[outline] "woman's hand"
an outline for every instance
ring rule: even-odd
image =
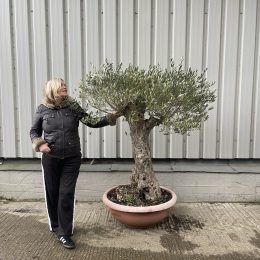
[[[111,115],[110,116],[114,119],[116,120],[118,118],[122,116],[123,115],[119,112],[113,112],[109,114]]]
[[[49,153],[51,150],[48,145],[49,144],[45,143],[43,144],[39,147],[39,151],[43,153]]]
[[[119,112],[112,112],[114,113],[110,113],[106,115],[106,116],[108,120],[110,125],[112,126],[116,124],[117,117],[118,118],[123,115]]]

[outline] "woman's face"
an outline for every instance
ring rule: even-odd
[[[66,97],[68,94],[67,90],[67,86],[65,82],[63,81],[62,80],[60,88],[58,90],[58,92],[57,92],[60,97]]]

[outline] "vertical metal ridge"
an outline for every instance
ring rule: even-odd
[[[45,0],[45,12],[46,30],[46,44],[47,62],[47,75],[48,79],[50,79],[52,72],[51,52],[50,35],[50,6],[49,1],[51,0]]]
[[[226,11],[226,0],[222,0],[221,7],[221,24],[220,33],[221,33],[220,37],[220,41],[219,60],[219,68],[218,87],[217,94],[218,92],[217,101],[217,136],[216,141],[217,139],[216,150],[216,158],[220,158],[220,142],[221,132],[220,134],[221,128],[221,123],[222,125],[221,118],[221,114],[222,110],[221,103],[222,96],[223,80],[223,75],[224,55],[224,51],[225,35]]]
[[[103,0],[98,0],[99,2],[98,9],[99,15],[98,19],[99,33],[99,46],[98,46],[100,51],[98,52],[100,53],[99,60],[99,64],[102,64],[104,60],[104,27],[103,23],[104,19],[103,12]],[[104,141],[105,143],[104,136],[104,129],[102,128],[100,129],[99,130],[100,137],[99,148],[100,154],[100,158],[104,158]]]
[[[150,66],[151,64],[153,65],[155,64],[156,56],[156,21],[157,20],[156,18],[158,15],[158,10],[157,6],[158,2],[155,0],[151,0],[151,33],[150,38],[151,36],[150,43]]]
[[[11,2],[6,0],[2,3],[0,12],[1,18],[0,26],[1,28],[1,36],[4,37],[2,41],[0,47],[1,55],[0,74],[1,74],[0,81],[0,100],[1,98],[0,117],[1,121],[0,126],[1,138],[0,142],[2,155],[0,153],[0,157],[9,157],[15,156],[16,152],[16,140],[15,111],[15,106],[14,102],[15,98],[14,87],[14,78],[13,80],[15,62],[12,55],[14,45],[12,38],[12,26],[11,22],[13,18],[12,17]],[[7,107],[8,113],[6,110]]]
[[[203,25],[203,37],[202,44],[203,42],[202,51],[202,70],[204,70],[206,65],[207,54],[207,50],[208,44],[207,45],[208,39],[208,0],[204,0],[204,6]],[[201,126],[201,127],[199,135],[199,157],[202,158],[203,158],[204,150],[203,152],[204,142],[204,125],[202,121]]]
[[[167,49],[168,55],[168,59],[167,66],[169,69],[171,61],[171,60],[173,57],[173,39],[173,23],[174,19],[173,17],[174,13],[173,8],[173,4],[172,0],[169,0],[169,4],[168,21],[168,51]]]
[[[2,115],[3,111],[4,111],[1,97],[3,97],[2,88],[0,88],[0,157],[3,157],[4,151],[3,146],[4,148],[3,137],[3,119]],[[2,78],[0,75],[0,85],[2,85]],[[9,20],[10,18],[10,7],[9,9]],[[0,71],[1,69],[1,64],[0,66]],[[10,5],[11,4],[7,5],[10,6]],[[1,27],[1,23],[0,25]],[[1,74],[1,70],[0,72]]]
[[[104,33],[103,16],[103,0],[98,0],[99,6],[98,4],[99,20],[98,24],[99,28],[99,47],[98,45],[100,52],[99,50],[100,55],[99,60],[99,64],[102,64],[104,60]]]
[[[117,18],[117,32],[118,40],[117,38],[118,45],[117,56],[119,65],[121,62],[122,64],[122,0],[117,0]]]
[[[68,63],[69,58],[68,51],[68,5],[67,0],[63,0],[63,34],[64,40],[63,38],[64,50],[64,69],[65,79],[63,79],[67,82],[69,82],[69,72]]]
[[[170,13],[171,7],[170,9],[171,3],[170,5],[170,0],[168,0],[168,11],[167,18],[168,22],[167,35],[167,55],[166,68],[168,68],[170,54],[171,50],[170,47],[171,35],[169,32],[170,32],[170,20],[172,16],[171,15],[171,11]],[[170,135],[168,134],[164,136],[165,138],[166,147],[165,148],[165,157],[168,158],[170,157]]]
[[[86,73],[86,38],[86,34],[85,17],[85,4],[84,0],[80,0],[80,15],[81,37],[81,54],[82,52],[81,59],[81,75],[83,79]]]
[[[152,65],[154,65],[156,58],[156,43],[157,45],[156,38],[156,21],[157,11],[158,11],[156,7],[157,7],[157,2],[155,3],[156,0],[151,0],[151,26],[150,31],[151,29],[150,38],[150,60],[149,64]],[[156,156],[154,154],[155,143],[153,141],[154,138],[156,134],[155,133],[155,128],[150,132],[150,136],[149,139],[151,152],[152,156]]]
[[[15,123],[14,121],[15,129],[15,148],[16,152],[15,152],[14,156],[19,157],[19,148],[20,148],[18,144],[19,139],[18,135],[19,129],[18,111],[17,88],[17,84],[16,65],[16,55],[15,42],[14,23],[14,18],[13,1],[15,0],[10,0],[9,4],[10,16],[10,30],[12,49],[11,47],[12,64],[12,68],[13,86],[13,90],[14,108],[14,117]]]
[[[260,2],[259,0],[257,1],[256,16],[256,21],[255,42],[255,47],[254,64],[253,81],[252,98],[251,119],[250,140],[250,158],[257,158],[256,154],[255,153],[256,142],[255,137],[258,133],[256,131],[256,124],[257,118],[256,120],[257,112],[256,114],[257,105],[260,105],[260,104],[257,104],[257,98],[259,94],[260,90],[260,85],[259,87],[260,81],[260,74],[258,74],[260,70],[259,65],[260,67]]]
[[[118,0],[116,0],[116,46],[116,61],[117,65],[120,63],[121,59],[121,54],[120,56],[121,50],[121,18],[121,2]],[[117,123],[115,127],[116,135],[116,158],[120,158],[120,120],[117,120]]]
[[[121,3],[119,0],[116,0],[116,64],[118,65],[120,62],[121,45],[121,32],[120,27],[121,29],[120,17],[121,11],[120,13]]]
[[[28,31],[29,53],[29,57],[30,75],[30,81],[31,99],[31,104],[33,109],[35,106],[35,90],[33,87],[33,82],[35,82],[35,78],[34,63],[34,55],[33,40],[34,36],[33,32],[32,15],[32,11],[33,13],[32,7],[31,0],[27,0],[27,4],[28,20]]]
[[[167,54],[168,52],[167,58],[168,56],[167,64],[167,68],[170,68],[170,63],[173,56],[172,49],[173,51],[173,4],[172,0],[168,0],[168,10],[169,8],[168,15],[168,45]],[[170,153],[171,155],[170,148],[171,138],[169,133],[166,138],[167,147],[166,148],[166,154],[167,158],[170,158]]]
[[[171,42],[172,40],[171,49],[171,59],[174,59],[175,55],[175,41],[174,32],[176,25],[176,0],[170,0],[171,4],[172,2],[171,6],[172,10],[171,8],[172,14],[172,30],[171,35],[172,33]],[[183,58],[184,58],[183,56],[182,60],[183,62]],[[180,62],[179,60],[178,63]]]
[[[3,157],[4,152],[3,149],[3,138],[2,123],[3,121],[2,114],[0,111],[0,158]],[[0,99],[0,108],[2,108],[3,104],[2,106],[1,97]],[[0,93],[1,95],[1,90]]]
[[[204,70],[206,65],[207,45],[208,47],[207,41],[208,43],[208,1],[210,0],[204,0],[204,8],[203,25],[203,36],[202,45],[203,43],[202,50],[202,70]]]
[[[235,95],[234,106],[234,110],[233,139],[233,157],[236,158],[238,157],[238,131],[239,111],[239,101],[241,94],[241,55],[243,40],[243,27],[244,19],[243,14],[244,12],[243,7],[244,9],[244,4],[243,0],[239,0],[239,11],[238,32],[238,37],[237,46],[238,44],[237,53],[236,76],[236,83],[235,90],[236,88]]]
[[[190,54],[190,32],[191,14],[191,0],[186,0],[186,31],[185,48],[185,65],[184,63],[186,70],[189,66]]]
[[[133,65],[135,65],[136,66],[138,62],[138,52],[139,54],[138,47],[138,28],[139,18],[138,11],[138,0],[132,0],[134,1],[133,8],[134,15],[133,20],[134,24],[133,25],[133,49],[134,47],[133,54]]]
[[[189,68],[190,52],[190,32],[191,14],[191,0],[186,0],[186,28],[185,45],[185,60],[184,58],[185,65],[184,63],[185,69],[187,69]],[[187,158],[188,157],[187,150],[187,134],[184,134],[183,137],[183,158]]]
[[[81,43],[81,54],[82,52],[81,59],[81,75],[82,79],[84,78],[86,69],[85,65],[86,63],[86,56],[85,41],[86,37],[85,30],[86,32],[85,25],[85,4],[84,0],[80,0],[80,21]],[[83,125],[81,133],[82,135],[82,141],[81,139],[83,149],[82,150],[82,158],[87,157],[87,154],[84,148],[85,146],[85,141],[87,138],[86,134],[85,133],[84,127]],[[86,104],[85,103],[83,99],[81,99],[83,108],[84,108]]]
[[[3,110],[2,107],[3,109],[2,99],[0,98],[0,110],[1,108],[0,115],[0,158],[3,157],[4,152],[3,149],[4,144],[3,143],[3,132],[2,128],[3,122],[2,114]],[[3,96],[1,92],[1,88],[0,90],[0,97],[2,96]],[[0,79],[0,85],[2,82],[1,77]]]

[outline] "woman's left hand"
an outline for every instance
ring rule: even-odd
[[[110,125],[115,125],[116,123],[117,118],[118,118],[123,115],[119,112],[113,112],[108,114],[107,113],[107,117]]]
[[[110,115],[116,119],[122,116],[123,114],[119,112],[112,112]]]

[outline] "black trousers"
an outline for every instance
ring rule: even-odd
[[[45,195],[49,220],[50,230],[55,232],[59,235],[67,235],[69,236],[73,234],[74,222],[75,191],[76,184],[79,173],[79,170],[81,162],[81,153],[72,157],[62,159],[51,157],[45,154],[42,155],[42,164],[44,181],[45,191]]]

